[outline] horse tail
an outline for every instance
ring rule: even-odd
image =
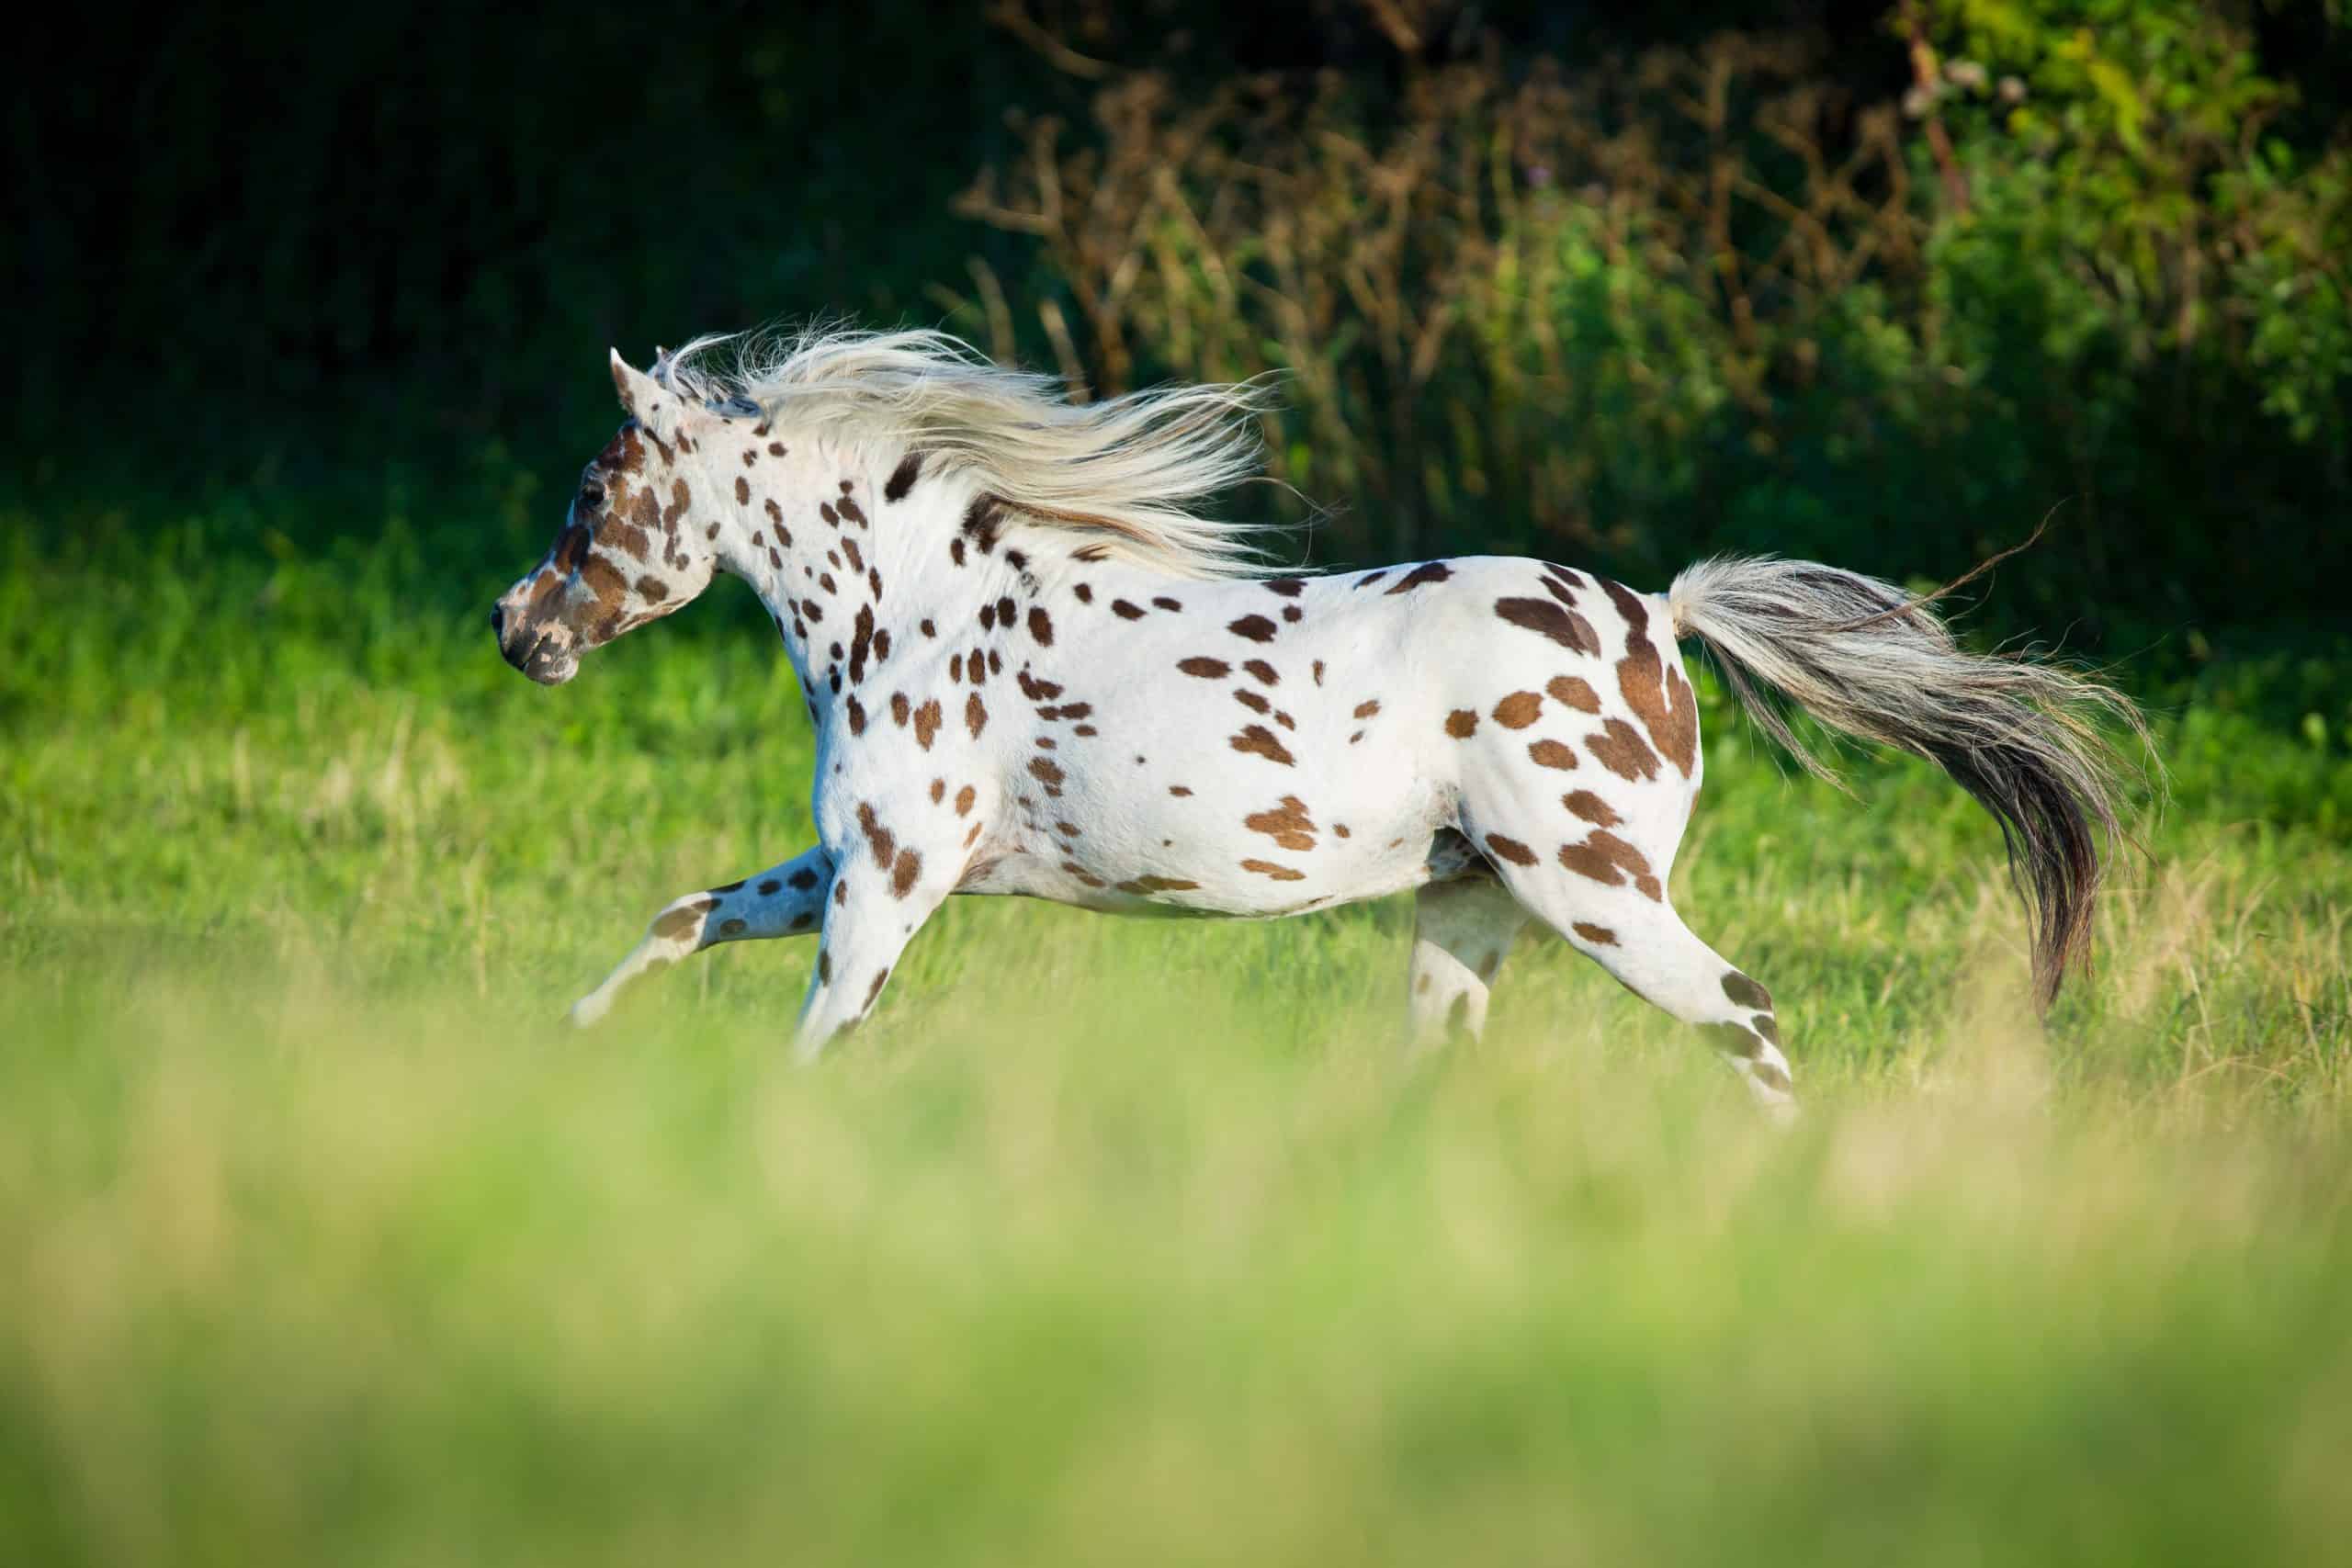
[[[1799,739],[1765,689],[1775,691],[1832,729],[1912,753],[1938,764],[1990,813],[2002,829],[2012,880],[2028,907],[2036,1002],[2046,1010],[2068,971],[2086,964],[2103,855],[2123,839],[2119,801],[2130,770],[2111,736],[2120,732],[2148,747],[2145,723],[2129,699],[2075,668],[2020,653],[1973,654],[1962,649],[1927,602],[1879,580],[1815,563],[1765,558],[1721,558],[1697,562],[1676,577],[1667,595],[1675,631],[1699,638],[1751,717],[1809,772],[1838,784],[1837,773]]]

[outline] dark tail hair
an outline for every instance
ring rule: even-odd
[[[1964,651],[1926,602],[1882,581],[1815,563],[1764,558],[1721,558],[1698,563],[1676,577],[1667,597],[1676,630],[1700,638],[1752,717],[1811,773],[1836,783],[1838,775],[1801,741],[1758,684],[1775,689],[1834,729],[1935,761],[1992,814],[2002,829],[2012,875],[2029,907],[2037,1004],[2047,1010],[2068,970],[2086,964],[2105,850],[2122,840],[2118,798],[2129,768],[2109,732],[2118,728],[2147,746],[2145,723],[2128,698],[2062,663]]]

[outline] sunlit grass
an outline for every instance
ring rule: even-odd
[[[2109,901],[2099,971],[2043,1023],[2024,1013],[2023,930],[1984,817],[1923,768],[1865,767],[1860,803],[1781,773],[1728,711],[1707,708],[1709,785],[1673,883],[1692,925],[1773,988],[1808,1114],[1776,1134],[1685,1034],[1558,945],[1524,942],[1504,971],[1487,1042],[1419,1059],[1399,1049],[1407,907],[1395,903],[1263,925],[1116,921],[1035,905],[957,899],[907,953],[878,1021],[812,1071],[786,1061],[809,943],[725,947],[659,979],[588,1035],[554,1025],[670,897],[775,863],[807,844],[805,730],[787,675],[756,639],[665,627],[602,653],[574,687],[542,693],[499,667],[475,618],[351,570],[67,571],[22,558],[0,581],[0,1562],[2311,1562],[2343,1553],[2352,1430],[2351,879],[2333,745],[2208,705],[2164,723],[2175,803]]]

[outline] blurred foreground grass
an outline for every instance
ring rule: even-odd
[[[600,653],[575,687],[542,693],[499,665],[473,607],[414,593],[417,563],[206,556],[171,539],[104,570],[21,541],[0,586],[0,1562],[2312,1562],[2347,1553],[2352,1443],[2352,806],[2336,671],[2297,666],[2263,679],[2313,693],[2285,723],[2223,685],[2163,720],[2176,801],[2112,902],[2101,970],[2042,1026],[2023,1016],[2021,933],[1989,823],[1940,778],[1902,763],[1863,769],[1860,803],[1787,778],[1720,705],[1707,708],[1709,785],[1674,882],[1693,925],[1775,990],[1808,1117],[1776,1136],[1686,1036],[1555,944],[1521,944],[1483,1046],[1414,1063],[1395,1048],[1408,910],[1398,903],[1261,926],[1115,921],[1036,906],[958,900],[907,954],[878,1024],[811,1072],[783,1060],[808,944],[724,948],[670,976],[586,1037],[551,1026],[669,897],[775,862],[806,843],[806,735],[784,667],[723,603]]]

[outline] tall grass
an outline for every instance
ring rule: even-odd
[[[1420,1059],[1398,1049],[1406,909],[1394,903],[1262,925],[1115,921],[1041,906],[958,899],[907,953],[877,1025],[808,1072],[782,1052],[808,945],[723,948],[668,975],[588,1035],[553,1025],[669,897],[768,864],[807,843],[805,726],[783,666],[722,602],[600,653],[574,686],[546,693],[505,671],[461,589],[472,557],[390,544],[343,554],[81,547],[76,519],[16,513],[0,607],[0,1561],[30,1562],[1627,1561],[2320,1561],[2352,1525],[2338,1472],[2352,1441],[2350,836],[2333,708],[2282,726],[2215,697],[2163,716],[2175,805],[2111,904],[2101,970],[2042,1026],[2024,1014],[2024,937],[1989,825],[1943,780],[1905,764],[1864,769],[1860,804],[1782,771],[1710,692],[1706,790],[1673,890],[1695,927],[1776,992],[1808,1116],[1776,1134],[1693,1042],[1557,945],[1525,942],[1505,970],[1485,1043]]]

